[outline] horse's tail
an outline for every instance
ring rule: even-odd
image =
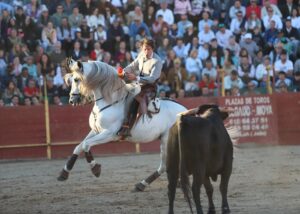
[[[193,213],[191,201],[191,189],[188,174],[186,167],[186,154],[185,154],[187,150],[186,145],[185,136],[182,131],[182,117],[184,116],[179,116],[179,118],[177,120],[178,135],[179,147],[179,155],[180,161],[179,165],[181,188],[183,192],[185,198],[190,208],[191,212],[192,213]]]

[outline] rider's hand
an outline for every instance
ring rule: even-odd
[[[125,77],[126,76],[128,80],[136,80],[136,75],[133,73],[125,73]]]

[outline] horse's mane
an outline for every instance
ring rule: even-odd
[[[74,71],[80,78],[82,82],[80,85],[80,89],[81,93],[85,96],[89,96],[93,90],[99,90],[102,96],[106,101],[110,102],[112,99],[112,94],[116,92],[118,93],[118,96],[121,96],[125,89],[125,83],[117,76],[117,72],[115,68],[105,63],[101,62],[93,61],[83,62],[83,69],[88,69],[90,65],[90,70],[86,76],[79,70]]]

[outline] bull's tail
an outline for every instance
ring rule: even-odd
[[[179,147],[179,151],[180,161],[179,165],[181,188],[183,192],[185,198],[190,208],[191,212],[192,213],[193,213],[191,201],[191,189],[188,174],[186,167],[186,157],[185,153],[186,149],[184,148],[186,143],[185,142],[181,133],[182,133],[181,130],[182,129],[181,124],[182,116],[180,116],[177,121],[178,135]]]

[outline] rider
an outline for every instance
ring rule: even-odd
[[[139,103],[144,114],[147,108],[147,102],[152,93],[155,97],[156,89],[156,82],[160,77],[162,66],[162,62],[160,58],[154,51],[154,41],[146,37],[142,42],[141,51],[137,58],[130,64],[124,69],[124,76],[127,81],[137,81],[141,86],[141,91],[135,98],[131,104],[128,113],[127,117],[125,120],[121,129],[117,134],[124,137],[130,136],[130,131],[135,121],[136,116],[138,109]]]

